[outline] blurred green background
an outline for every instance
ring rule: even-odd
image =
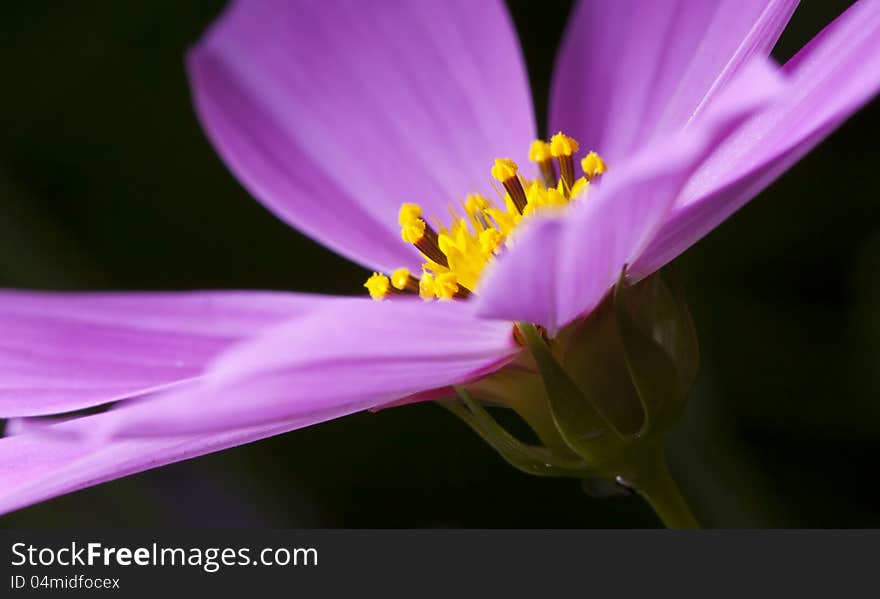
[[[277,221],[241,188],[205,140],[191,109],[182,60],[184,51],[223,7],[223,1],[104,0],[87,2],[36,1],[4,4],[0,29],[0,74],[0,286],[57,289],[146,289],[265,288],[360,294],[365,273]],[[875,101],[760,197],[673,264],[685,284],[703,344],[703,368],[683,422],[670,440],[673,469],[706,526],[880,527],[880,220],[877,141],[880,119]],[[652,527],[659,523],[637,497],[591,498],[573,481],[536,479],[512,470],[457,421],[434,405],[418,405],[372,414],[367,413],[92,488],[1,518],[0,526],[569,527]],[[569,3],[510,2],[523,41],[540,120],[543,126],[550,71]],[[774,53],[784,61],[850,3],[845,1],[805,0]]]

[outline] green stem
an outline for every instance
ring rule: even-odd
[[[699,525],[690,508],[684,499],[668,468],[664,450],[661,443],[642,454],[642,459],[637,460],[636,466],[629,476],[624,475],[624,479],[648,502],[666,527],[670,529],[698,529]]]

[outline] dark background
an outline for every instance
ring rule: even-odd
[[[223,7],[221,1],[4,2],[0,29],[0,286],[57,289],[267,288],[358,294],[366,273],[290,229],[249,197],[219,160],[202,133],[191,110],[182,54]],[[877,135],[880,118],[875,101],[756,200],[673,264],[685,284],[703,344],[703,367],[684,419],[669,441],[673,468],[702,521],[709,526],[880,527],[880,224]],[[584,495],[576,481],[534,479],[511,469],[450,415],[430,404],[359,415],[85,490],[0,519],[0,526],[130,526],[503,527],[657,526],[652,512],[636,497],[597,499]],[[510,2],[525,48],[540,122],[543,127],[550,72],[568,3]],[[773,54],[784,61],[850,3],[845,1],[805,0]]]

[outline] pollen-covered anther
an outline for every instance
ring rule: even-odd
[[[390,280],[386,275],[380,273],[374,272],[367,280],[364,284],[364,286],[368,291],[372,299],[377,300],[383,299],[390,293],[391,289]]]
[[[381,300],[393,294],[420,293],[420,281],[411,275],[409,270],[405,268],[399,268],[394,271],[389,278],[386,274],[374,272],[363,285],[368,289],[370,296],[375,300]]]
[[[412,276],[407,268],[397,268],[392,274],[390,278],[392,286],[399,291],[404,291],[414,293],[419,293],[420,289],[419,280]]]
[[[573,154],[577,152],[579,148],[578,142],[572,138],[565,135],[561,132],[552,136],[550,144],[550,149],[552,156],[556,158],[559,164],[561,178],[566,189],[571,190],[575,183],[574,170]]]
[[[600,156],[594,151],[590,151],[587,156],[581,160],[581,166],[585,176],[588,181],[596,178],[606,171],[606,165]]]
[[[421,217],[421,208],[419,205],[411,203],[403,203],[400,208],[399,213],[399,223],[402,227]]]
[[[529,160],[536,163],[540,170],[544,184],[548,187],[554,187],[557,183],[557,177],[552,154],[550,144],[542,140],[535,140],[532,144],[529,151]]]
[[[438,235],[420,216],[421,210],[416,211],[417,205],[413,204],[402,204],[399,214],[399,220],[401,224],[401,236],[403,240],[416,246],[422,253],[426,257],[434,262],[443,266],[448,266],[447,258],[438,245]]]
[[[416,218],[401,226],[401,237],[406,243],[417,244],[425,235],[427,224],[421,218]]]
[[[496,159],[491,171],[492,176],[502,184],[509,195],[519,213],[522,214],[527,204],[527,200],[524,188],[517,174],[518,167],[514,161],[508,158]]]

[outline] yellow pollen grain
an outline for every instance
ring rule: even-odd
[[[391,282],[394,288],[400,290],[404,290],[406,287],[410,277],[410,271],[405,268],[397,268],[392,274],[391,278]]]
[[[553,157],[570,156],[578,151],[579,145],[577,141],[572,138],[565,135],[561,132],[560,132],[552,136],[550,144],[550,152]]]
[[[364,284],[373,300],[380,300],[386,297],[390,291],[390,285],[389,278],[383,274],[374,272],[367,280]]]
[[[399,225],[404,226],[421,217],[421,208],[419,205],[412,203],[403,203],[400,208],[399,213]]]
[[[491,170],[491,175],[497,180],[502,183],[515,177],[518,170],[516,163],[512,160],[508,158],[496,159],[494,165]]]
[[[535,140],[532,144],[529,151],[529,160],[533,162],[544,162],[552,159],[553,155],[551,152],[551,145],[542,140]]]
[[[581,160],[581,166],[586,177],[589,179],[596,177],[604,173],[606,169],[606,165],[600,156],[594,151],[590,151],[588,155]]]
[[[426,228],[426,222],[420,218],[416,218],[402,225],[401,230],[401,236],[404,241],[411,244],[417,243],[423,238]]]

